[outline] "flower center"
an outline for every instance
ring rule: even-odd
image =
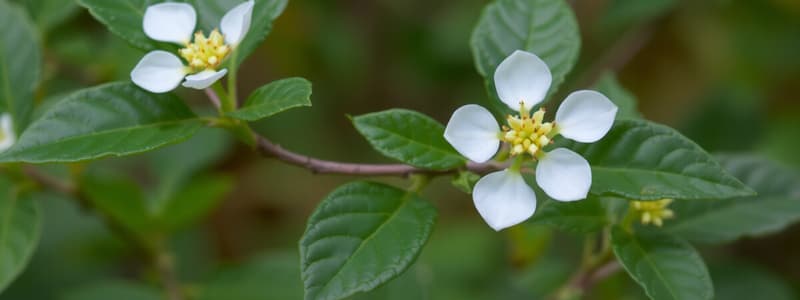
[[[5,130],[0,130],[0,143],[1,143],[6,140],[7,136],[7,134],[3,131]]]
[[[215,69],[231,51],[231,47],[224,43],[224,36],[215,28],[207,38],[201,30],[194,34],[194,43],[186,43],[186,47],[179,50],[179,54],[186,60],[191,68],[195,71],[200,71],[210,69]]]
[[[554,125],[550,122],[543,122],[545,111],[544,109],[540,109],[531,116],[523,107],[520,111],[520,116],[514,116],[508,115],[507,120],[508,126],[503,126],[502,140],[510,145],[510,153],[512,156],[527,153],[536,158],[538,152],[544,147],[550,143],[555,133],[553,129]]]
[[[663,220],[674,217],[674,213],[671,209],[667,208],[673,200],[671,199],[660,199],[662,200],[650,201],[631,201],[632,207],[641,215],[641,224],[653,224],[659,227],[663,225]]]

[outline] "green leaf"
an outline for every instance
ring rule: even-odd
[[[609,219],[603,205],[598,197],[590,196],[586,199],[580,201],[570,202],[562,202],[543,197],[543,193],[538,193],[539,205],[533,217],[528,221],[532,224],[542,224],[554,227],[566,231],[578,233],[587,233],[599,231],[605,226],[609,224]]]
[[[60,299],[65,300],[105,300],[109,299],[122,300],[156,300],[163,299],[162,294],[158,289],[137,282],[133,282],[117,280],[107,280],[109,281],[96,282],[83,286],[79,288],[67,291]]]
[[[265,118],[292,108],[304,106],[311,106],[310,96],[312,92],[311,83],[303,78],[290,78],[272,82],[254,91],[248,98],[244,106],[236,111],[228,113],[228,116],[238,119],[249,121],[256,121]]]
[[[666,198],[679,199],[692,199],[727,198],[753,195],[754,192],[728,173],[706,152],[696,144],[670,127],[642,120],[617,120],[607,135],[598,142],[590,144],[583,144],[560,139],[559,144],[575,151],[587,159],[592,167],[593,182],[590,192],[596,195],[620,196],[628,199],[643,200],[653,200]]]
[[[430,235],[437,213],[432,205],[414,194],[383,184],[367,182],[355,182],[344,185],[332,192],[318,207],[309,220],[308,226],[300,242],[301,269],[304,282],[306,299],[341,299],[352,295],[357,292],[369,291],[403,273],[415,260]]]
[[[744,236],[756,236],[776,232],[795,222],[800,221],[800,176],[794,171],[763,158],[750,155],[721,156],[720,161],[727,170],[753,188],[758,192],[758,196],[727,199],[712,199],[700,201],[676,201],[670,207],[676,214],[675,218],[665,223],[665,229],[672,233],[693,241],[705,243],[718,243],[731,241]]]
[[[642,119],[641,115],[637,109],[637,100],[633,94],[632,94],[622,86],[620,84],[614,74],[609,72],[609,73],[604,74],[595,86],[596,90],[602,93],[609,98],[612,102],[618,106],[619,110],[616,117],[618,119]]]
[[[451,180],[451,184],[458,189],[468,194],[471,194],[475,184],[480,180],[481,176],[475,173],[468,171],[459,171],[457,175]]]
[[[9,112],[14,122],[14,130],[18,133],[22,132],[29,121],[33,108],[33,93],[38,84],[42,62],[39,40],[39,35],[31,21],[23,10],[16,5],[0,0],[0,111]]]
[[[133,180],[118,174],[104,174],[91,174],[84,177],[81,183],[82,191],[86,195],[92,206],[129,230],[137,233],[142,237],[153,232],[154,225],[152,215],[147,206],[146,200],[141,188]]]
[[[297,255],[296,253],[288,254],[278,254],[262,255],[238,265],[228,267],[214,274],[209,280],[205,282],[196,299],[201,300],[226,300],[230,299],[243,300],[286,299],[303,299],[303,289],[301,281]]]
[[[22,271],[29,261],[39,241],[42,220],[39,206],[29,194],[21,194],[18,188],[6,176],[0,176],[0,291],[4,290]]]
[[[42,31],[47,31],[59,24],[74,14],[78,8],[75,1],[69,0],[15,0],[15,2],[23,4],[25,6],[35,22]]]
[[[144,12],[149,5],[161,2],[156,0],[119,0],[115,1],[99,0],[78,0],[79,4],[87,8],[96,19],[105,25],[111,32],[124,39],[135,47],[148,51],[158,49],[173,50],[178,49],[173,45],[156,42],[146,36],[142,28]],[[271,30],[273,21],[280,15],[287,4],[287,0],[265,0],[256,2],[253,12],[250,28],[245,37],[228,59],[237,67],[248,56],[257,48]],[[187,2],[193,5],[198,14],[198,30],[204,30],[207,35],[211,29],[220,28],[219,24],[226,11],[245,1],[239,0],[184,0],[178,2]]]
[[[413,111],[401,109],[392,109],[384,111],[358,116],[352,119],[356,128],[368,141],[372,147],[386,156],[417,167],[438,170],[445,170],[462,166],[467,162],[444,140],[444,126],[427,116]]]
[[[617,227],[612,230],[612,248],[620,263],[628,273],[638,284],[642,286],[649,297],[656,300],[665,299],[688,299],[693,300],[713,298],[713,289],[712,282],[705,265],[698,253],[685,241],[666,234],[655,232],[637,232],[633,234]]]
[[[82,161],[111,156],[126,156],[152,150],[166,145],[182,141],[193,135],[201,125],[189,108],[172,94],[154,94],[148,93],[128,83],[112,83],[76,92],[59,102],[28,128],[21,136],[14,146],[0,155],[0,162],[26,162],[33,163]]]
[[[191,181],[168,200],[163,210],[156,212],[155,217],[158,221],[160,230],[173,231],[189,225],[208,214],[223,198],[233,187],[233,179],[223,176],[204,176]]]
[[[578,57],[581,42],[577,23],[575,17],[568,4],[562,0],[498,0],[486,6],[471,36],[471,46],[476,67],[479,74],[484,77],[491,94],[495,95],[493,80],[494,72],[499,63],[516,50],[523,50],[536,54],[549,66],[553,77],[550,89],[551,94],[555,92],[573,67]]]

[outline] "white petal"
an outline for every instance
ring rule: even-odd
[[[3,113],[0,117],[0,129],[2,132],[0,135],[0,152],[4,151],[9,148],[14,144],[16,140],[16,136],[13,127],[13,121],[11,117],[8,113]]]
[[[253,0],[248,1],[240,4],[227,12],[223,17],[220,24],[222,33],[225,37],[225,41],[227,44],[235,46],[241,41],[249,30],[251,21],[254,4]]]
[[[556,200],[563,201],[574,201],[586,198],[591,185],[592,179],[591,169],[589,163],[582,157],[578,154],[566,148],[559,148],[545,154],[540,160],[536,168],[536,180],[538,184],[548,196]]]
[[[131,79],[135,84],[144,89],[154,93],[162,93],[170,91],[177,87],[185,76],[185,68],[180,58],[166,51],[157,50],[148,53],[138,63],[131,73]]]
[[[526,51],[517,50],[500,63],[495,72],[494,77],[497,93],[500,99],[513,110],[520,110],[520,101],[524,101],[526,109],[530,109],[544,99],[551,84],[552,77],[549,69],[545,62],[535,55]]]
[[[143,26],[145,34],[152,39],[159,41],[170,42],[181,44],[189,42],[196,25],[197,16],[195,10],[191,5],[183,3],[166,2],[149,6],[145,12],[143,20]]]
[[[192,88],[197,89],[203,89],[207,88],[213,84],[221,78],[227,73],[227,68],[219,71],[206,70],[192,75],[186,76],[186,80],[183,84],[184,87]]]
[[[588,90],[582,90],[571,93],[561,104],[556,114],[555,121],[559,129],[559,133],[563,136],[579,142],[588,143],[594,142],[602,138],[609,130],[614,122],[618,107],[605,96],[599,92]]]
[[[519,172],[507,170],[503,170],[486,175],[478,181],[473,190],[473,198],[475,206],[482,217],[494,230],[498,231],[503,229],[521,223],[531,217],[535,211],[536,207],[536,196],[532,188],[528,186]]]
[[[456,110],[449,121],[445,130],[444,137],[459,153],[471,160],[480,163],[485,162],[492,158],[496,153],[499,147],[500,143],[498,136],[500,132],[500,128],[497,122],[491,113],[487,110],[479,105],[470,104],[461,107]]]

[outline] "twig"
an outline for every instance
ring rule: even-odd
[[[218,110],[222,109],[221,108],[221,101],[218,95],[210,88],[206,88],[204,91],[211,102],[215,107]]]
[[[419,168],[404,164],[371,164],[351,163],[323,160],[300,154],[285,149],[262,136],[257,136],[257,148],[262,155],[266,157],[273,157],[289,164],[305,168],[316,174],[333,174],[356,175],[379,176],[396,176],[407,177],[412,174],[442,175],[455,173],[459,169],[441,170],[432,170]],[[467,170],[480,174],[483,174],[502,169],[507,167],[503,164],[491,162],[487,163],[478,163],[468,162],[466,166]]]

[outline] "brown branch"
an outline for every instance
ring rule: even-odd
[[[351,163],[323,160],[300,154],[290,151],[272,142],[266,138],[261,136],[257,136],[257,149],[263,156],[275,158],[289,164],[307,169],[316,174],[335,174],[354,175],[377,176],[397,176],[406,177],[413,174],[443,175],[456,173],[459,169],[443,170],[432,170],[419,168],[404,164],[371,164]],[[466,166],[467,170],[480,174],[483,174],[502,169],[507,167],[503,164],[491,162],[485,163],[478,163],[468,162]]]

